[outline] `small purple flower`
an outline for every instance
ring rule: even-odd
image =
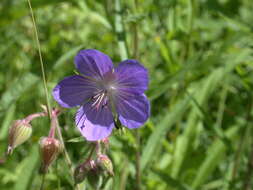
[[[76,106],[81,106],[77,112],[75,122],[82,135],[89,141],[97,141],[109,136],[115,126],[114,118],[118,118],[122,125],[131,129],[139,127],[145,123],[150,114],[150,104],[144,92],[148,87],[148,72],[137,60],[126,60],[122,62],[118,66],[114,68],[110,57],[100,51],[92,49],[85,50],[81,50],[75,58],[75,65],[80,74],[81,75],[75,75],[64,78],[53,90],[53,98],[62,106],[68,108]]]

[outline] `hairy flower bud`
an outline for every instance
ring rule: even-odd
[[[95,161],[93,160],[88,160],[83,163],[79,165],[75,168],[74,175],[75,184],[81,183],[85,178],[90,171],[95,170],[96,170],[96,168]]]
[[[85,178],[88,172],[88,171],[84,164],[81,164],[77,166],[74,171],[74,178],[75,184],[78,184],[82,182]]]
[[[31,125],[24,120],[16,120],[11,127],[9,131],[9,136],[8,149],[7,154],[11,154],[14,148],[15,148],[19,145],[23,143],[30,138],[32,132],[32,128]]]
[[[42,163],[41,170],[42,173],[46,173],[50,164],[53,162],[61,151],[62,150],[62,146],[60,142],[57,139],[49,137],[43,137],[40,141],[40,147],[42,159]]]
[[[96,188],[99,182],[99,178],[101,173],[99,169],[98,171],[97,167],[96,169],[92,169],[88,172],[87,177],[87,179],[90,185],[95,189],[95,186]]]
[[[109,159],[107,155],[101,154],[99,155],[98,156],[96,162],[98,166],[99,167],[104,171],[110,175],[110,176],[114,176],[113,167],[112,161]]]
[[[75,184],[81,183],[84,179],[90,175],[95,172],[96,173],[97,168],[96,164],[94,160],[86,160],[86,161],[75,168],[74,176],[75,182]]]

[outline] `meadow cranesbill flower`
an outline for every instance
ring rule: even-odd
[[[76,106],[80,106],[80,107],[76,115],[76,124],[81,133],[87,140],[92,141],[100,140],[110,135],[115,125],[115,118],[120,121],[121,124],[131,129],[139,127],[145,123],[149,116],[150,112],[150,107],[148,99],[144,93],[148,86],[148,72],[138,61],[129,59],[122,62],[116,67],[114,67],[110,57],[100,51],[92,49],[85,50],[81,50],[75,57],[75,65],[80,74],[67,77],[57,84],[57,85],[53,90],[54,99],[62,106],[68,108]]]

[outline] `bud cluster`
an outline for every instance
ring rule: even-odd
[[[46,173],[50,165],[56,158],[61,151],[63,146],[62,145],[59,140],[55,139],[54,136],[56,127],[58,124],[58,118],[57,118],[60,113],[60,110],[56,109],[52,109],[51,116],[51,124],[49,133],[48,137],[42,137],[39,143],[40,145],[40,149],[42,160],[41,172]],[[19,120],[14,121],[14,122],[10,128],[9,132],[8,147],[7,154],[11,154],[13,151],[13,149],[20,145],[29,139],[32,133],[32,127],[30,123],[33,119],[40,117],[47,116],[48,114],[47,109],[43,106],[44,112],[34,113],[27,116],[26,118]]]
[[[90,153],[87,159],[81,164],[76,167],[74,172],[74,176],[75,184],[78,184],[87,179],[91,185],[97,185],[100,177],[103,176],[110,177],[114,176],[112,160],[105,154],[109,148],[109,142],[108,137],[104,139],[92,144]],[[44,174],[48,171],[49,167],[54,161],[62,150],[63,150],[64,146],[63,142],[55,138],[55,133],[58,126],[58,116],[60,112],[58,109],[52,109],[51,116],[51,123],[49,133],[47,137],[42,137],[40,140],[39,145],[41,156],[41,165],[40,172]],[[14,149],[29,139],[32,133],[32,127],[30,123],[33,119],[44,116],[49,115],[45,107],[44,112],[36,113],[30,115],[23,119],[14,121],[9,131],[8,148],[7,154],[11,154]],[[0,164],[5,161],[4,160],[0,160]]]
[[[91,158],[93,153],[93,149],[91,149],[91,152],[89,156],[84,163],[81,164],[76,167],[74,174],[75,183],[77,184],[82,182],[86,177],[90,184],[94,185],[98,182],[99,178],[99,176],[110,176],[108,177],[114,176],[113,170],[113,166],[112,162],[108,156],[104,153],[100,153],[105,151],[101,150],[101,148],[106,149],[108,149],[109,145],[109,142],[107,138],[104,143],[104,141],[98,142],[96,144],[96,153],[95,157],[96,157],[93,161]],[[100,143],[102,143],[102,147],[101,145]]]

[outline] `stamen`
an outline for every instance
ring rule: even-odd
[[[92,99],[95,101],[92,103],[92,107],[94,107],[98,110],[101,104],[103,108],[105,106],[107,102],[106,99],[107,101],[106,92],[104,91],[101,93],[96,94]]]

